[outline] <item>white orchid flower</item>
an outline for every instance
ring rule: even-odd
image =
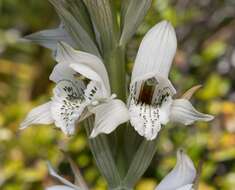
[[[171,24],[166,21],[163,21],[153,27],[144,37],[140,45],[133,69],[130,87],[129,105],[130,117],[130,123],[140,135],[145,137],[147,140],[151,140],[155,139],[162,126],[170,121],[178,122],[187,125],[191,124],[195,121],[201,120],[204,121],[209,121],[213,119],[213,116],[201,113],[195,110],[191,104],[187,99],[179,99],[173,100],[172,96],[177,92],[172,85],[168,78],[169,71],[176,52],[177,42],[175,31]]]
[[[56,86],[53,91],[53,97],[49,102],[33,109],[27,116],[21,125],[21,128],[25,128],[33,124],[50,124],[54,122],[56,127],[61,128],[64,133],[68,135],[74,134],[77,123],[83,120],[93,113],[95,114],[95,122],[93,130],[90,137],[95,137],[101,133],[109,134],[121,124],[129,120],[129,113],[125,105],[121,100],[115,99],[115,95],[112,95],[111,93],[108,75],[105,67],[101,59],[91,54],[84,52],[75,50],[65,43],[60,43],[57,49],[56,60],[58,63],[55,67],[50,77],[50,79],[56,83]]]
[[[78,186],[73,184],[69,181],[57,174],[56,172],[48,162],[48,166],[49,174],[53,177],[57,179],[63,184],[65,185],[60,185],[52,186],[45,189],[47,190],[82,190],[82,188]]]
[[[196,170],[192,161],[182,150],[179,150],[177,153],[177,161],[176,165],[172,171],[164,178],[156,188],[155,190],[193,190],[193,184],[196,177]]]

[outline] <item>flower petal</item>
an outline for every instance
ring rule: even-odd
[[[156,75],[166,78],[168,78],[168,74],[175,54],[177,45],[177,41],[175,31],[171,24],[167,21],[163,21],[156,25],[146,34],[141,43],[139,49],[135,62],[132,74],[132,82],[135,82],[137,77],[140,77],[149,74],[153,77]]]
[[[182,187],[175,189],[178,190],[193,190],[193,184],[189,184],[187,185],[186,185]]]
[[[91,112],[95,113],[95,121],[94,128],[90,136],[92,138],[93,138],[102,133],[108,134],[115,130],[119,125],[129,120],[129,113],[127,109],[125,104],[120,100],[114,99],[116,100],[109,100],[108,102],[104,103],[101,104],[92,109]]]
[[[92,103],[94,100],[99,99],[103,99],[103,95],[100,89],[100,84],[98,82],[94,81],[90,81],[84,90],[84,94],[85,98],[88,103]]]
[[[167,94],[172,97],[175,93],[176,95],[176,91],[170,80],[169,80],[166,78],[161,77],[159,76],[155,76],[157,84],[156,85],[155,90],[153,96],[152,104],[156,103],[156,100],[157,102],[159,98],[163,100],[164,98],[165,97],[161,97]]]
[[[45,189],[48,190],[74,190],[74,188],[69,188],[71,187],[60,185],[56,185],[58,186],[52,186]]]
[[[28,114],[25,119],[20,125],[20,129],[24,129],[28,127],[33,124],[49,124],[53,123],[54,120],[53,119],[50,110],[51,106],[51,102],[47,102],[47,103],[41,105],[31,110]]]
[[[67,187],[67,188],[66,190],[70,190],[71,188],[73,189],[77,189],[79,188],[64,178],[57,174],[57,173],[53,168],[49,162],[47,164],[49,173],[51,176],[57,179],[66,186],[52,186],[55,187],[62,187],[60,188],[64,187],[63,188]],[[65,189],[58,189],[60,190],[64,190]]]
[[[188,100],[184,99],[176,99],[175,101],[174,99],[172,106],[170,116],[170,120],[173,122],[177,122],[181,123],[185,125],[189,125],[196,121],[209,121],[213,119],[214,117],[211,115],[201,113],[196,110]]]
[[[173,190],[184,187],[186,185],[192,184],[196,176],[196,170],[191,159],[181,150],[177,152],[177,161],[176,165],[172,171],[162,180],[155,190]]]
[[[76,73],[73,69],[69,67],[69,64],[61,63],[57,63],[59,64],[56,64],[49,78],[52,81],[56,83],[57,83],[62,80],[73,80],[75,75],[76,75]]]
[[[48,48],[52,50],[56,50],[57,46],[57,44],[59,41],[63,41],[73,46],[74,46],[74,44],[73,42],[66,31],[65,30],[62,25],[61,26],[55,29],[51,29],[37,32],[26,36],[24,38],[31,41],[41,45],[44,47]]]
[[[174,88],[168,79],[161,77],[152,77],[147,80],[135,82],[134,84],[131,84],[130,91],[129,101],[130,121],[132,125],[139,134],[144,137],[148,140],[153,140],[157,135],[161,128],[161,124],[166,124],[169,120],[169,116],[171,108],[172,100],[172,95],[176,92]]]
[[[150,105],[143,103],[138,103],[133,100],[132,100],[130,104],[129,110],[130,114],[130,123],[139,134],[139,135],[144,136],[147,140],[151,140],[155,139],[157,135],[161,128],[160,118],[159,113],[159,109],[158,107],[154,107]]]
[[[74,50],[73,48],[66,44],[61,42],[58,46],[56,60],[61,63],[69,63],[72,69],[91,80],[97,81],[97,82],[101,83],[102,87],[102,90],[106,97],[110,95],[110,87],[109,83],[108,74],[104,65],[101,59],[94,55],[85,52],[79,51]]]
[[[75,133],[76,122],[80,120],[82,117],[85,109],[87,105],[86,106],[86,101],[84,98],[84,93],[82,89],[78,88],[77,87],[75,83],[71,81],[64,80],[59,82],[56,86],[53,91],[54,95],[52,99],[51,110],[52,116],[55,121],[55,125],[59,128],[61,128],[63,132],[67,135],[71,135]]]

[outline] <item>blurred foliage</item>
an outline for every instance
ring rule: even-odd
[[[140,41],[149,28],[162,19],[170,20],[176,28],[178,39],[178,50],[170,77],[178,90],[178,97],[193,85],[202,84],[203,88],[198,92],[192,100],[198,109],[215,115],[216,119],[209,124],[199,122],[194,125],[187,127],[167,125],[161,132],[157,146],[157,153],[150,167],[136,187],[137,190],[152,190],[155,186],[169,171],[175,165],[175,153],[177,148],[182,147],[187,151],[197,165],[200,159],[204,160],[200,186],[199,190],[234,190],[235,184],[235,93],[234,89],[235,83],[235,13],[235,0],[159,0],[154,1],[150,11],[132,41],[128,44],[127,57],[128,63],[127,68],[130,73]],[[59,149],[66,149],[79,166],[90,186],[97,190],[104,190],[106,185],[96,168],[88,147],[84,131],[81,127],[76,137],[66,138],[62,133],[51,126],[36,126],[23,131],[18,130],[19,124],[27,112],[33,107],[49,99],[53,85],[48,79],[54,63],[51,57],[51,52],[36,45],[20,42],[20,38],[25,35],[43,29],[58,26],[58,19],[51,5],[46,1],[24,0],[0,0],[0,131],[0,189],[7,190],[40,190],[44,187],[59,182],[55,181],[48,176],[45,161],[49,159],[62,175],[72,180],[69,166]],[[120,1],[116,0],[116,6],[120,6]]]

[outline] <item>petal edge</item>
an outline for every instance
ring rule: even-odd
[[[204,114],[202,113],[197,111],[187,99],[177,99],[173,101],[170,117],[170,120],[173,122],[177,122],[181,123],[185,125],[189,125],[195,122],[196,121],[210,121],[215,118],[214,117],[214,116],[208,114]]]
[[[116,99],[117,100],[110,100],[106,103],[104,103],[98,106],[91,110],[91,112],[95,113],[95,123],[94,128],[90,136],[90,138],[94,138],[98,135],[102,133],[107,134],[111,133],[114,130],[121,124],[129,120],[129,113],[127,109],[125,104],[120,100]]]
[[[20,125],[20,129],[24,129],[28,127],[33,124],[45,124],[45,125],[53,123],[54,121],[51,115],[50,109],[51,107],[51,102],[48,102],[32,109],[27,115],[23,122]]]
[[[182,150],[179,150],[177,153],[177,162],[175,166],[171,172],[162,180],[155,190],[170,190],[177,189],[177,190],[182,188],[185,186],[192,184],[196,176],[196,170],[192,161]]]

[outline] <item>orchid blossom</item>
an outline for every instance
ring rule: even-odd
[[[196,177],[196,170],[191,159],[181,150],[180,149],[177,153],[177,161],[176,165],[172,171],[164,178],[156,188],[155,190],[193,190],[193,184]]]
[[[213,119],[213,116],[201,113],[194,109],[190,102],[186,99],[182,98],[173,100],[172,96],[177,92],[168,78],[169,71],[176,52],[177,42],[175,31],[171,24],[166,21],[163,21],[156,25],[146,34],[141,43],[139,48],[133,69],[131,80],[129,101],[130,123],[141,136],[143,136],[148,140],[154,140],[161,128],[161,125],[165,125],[170,121],[178,122],[187,125],[191,124],[195,121],[201,120],[204,121],[209,121]]]
[[[128,111],[125,105],[121,100],[115,99],[116,95],[111,93],[108,75],[105,67],[101,59],[91,54],[84,52],[75,50],[65,43],[59,43],[56,53],[56,57],[55,58],[58,63],[50,76],[50,80],[56,83],[56,85],[53,91],[53,96],[50,101],[40,106],[33,109],[27,116],[21,125],[21,128],[25,128],[33,124],[50,124],[54,122],[56,127],[60,128],[65,134],[70,135],[74,134],[77,123],[85,119],[93,113],[95,114],[95,122],[93,130],[90,136],[95,137],[101,133],[109,134],[121,124],[129,120],[129,116]]]

